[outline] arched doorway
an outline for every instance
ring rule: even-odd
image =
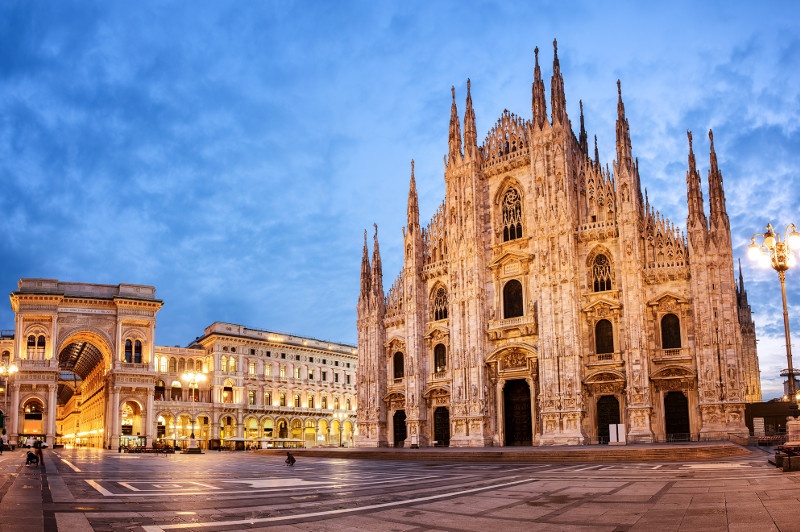
[[[115,420],[107,419],[107,402],[109,397],[106,379],[110,357],[110,350],[106,341],[101,337],[91,332],[83,331],[70,337],[58,351],[59,375],[57,391],[57,404],[62,409],[61,416],[64,422],[59,422],[58,432],[62,443],[102,449],[107,444],[115,448],[122,443],[116,436],[122,436],[122,413],[126,411],[125,403],[115,408],[118,416]],[[140,405],[133,403],[127,412],[139,418],[139,432],[144,435]],[[134,429],[132,436],[137,435]],[[81,397],[80,402],[75,397]]]
[[[40,439],[45,435],[44,414],[44,404],[38,399],[31,399],[26,402],[23,407],[23,427],[22,434],[23,438],[32,437],[35,439]]]
[[[598,443],[603,444],[608,444],[610,437],[609,424],[620,424],[620,411],[618,399],[612,395],[604,395],[597,400],[597,425]]]
[[[393,432],[394,436],[393,441],[395,447],[402,447],[407,436],[406,429],[406,414],[404,410],[398,410],[394,412],[393,421]]]
[[[670,391],[665,395],[664,402],[665,432],[666,432],[667,441],[676,440],[689,440],[690,430],[688,399],[682,392],[676,391]]]
[[[433,414],[434,426],[434,436],[435,446],[448,447],[450,438],[449,412],[446,407],[440,406],[435,409]]]
[[[505,446],[532,446],[532,425],[531,396],[530,387],[525,379],[507,380],[504,390],[505,441]]]

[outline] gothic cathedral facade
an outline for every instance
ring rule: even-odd
[[[590,156],[581,103],[579,135],[574,134],[567,114],[563,82],[555,42],[549,114],[536,50],[530,121],[505,111],[479,146],[469,80],[462,128],[453,91],[445,170],[445,199],[426,227],[421,226],[412,161],[402,270],[385,295],[376,225],[371,259],[365,233],[357,323],[359,360],[357,446],[446,446],[575,445],[613,441],[646,442],[725,439],[746,434],[744,404],[761,400],[755,333],[740,272],[737,282],[722,180],[710,131],[709,214],[707,218],[691,138],[688,133],[687,225],[684,233],[652,207],[642,191],[619,84],[616,129],[616,159],[611,169],[600,164],[596,139]]]

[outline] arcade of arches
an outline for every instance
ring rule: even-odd
[[[10,299],[17,317],[15,330],[0,334],[0,364],[19,370],[5,376],[0,414],[0,425],[12,445],[30,438],[45,440],[52,445],[118,448],[137,446],[173,446],[185,448],[193,437],[200,448],[290,447],[351,445],[356,434],[354,385],[357,362],[355,347],[251,329],[229,324],[213,323],[189,348],[154,346],[155,317],[163,302],[155,298],[153,286],[66,283],[43,279],[23,279]]]

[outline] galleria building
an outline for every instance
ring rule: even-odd
[[[741,276],[737,280],[721,173],[709,131],[708,216],[705,209],[691,132],[688,136],[688,165],[685,176],[688,210],[685,233],[661,215],[643,193],[619,85],[616,130],[616,158],[611,169],[600,164],[596,141],[591,155],[581,104],[579,134],[575,136],[567,112],[557,50],[554,55],[548,114],[537,49],[529,120],[505,111],[479,146],[469,81],[462,130],[454,90],[444,171],[445,199],[426,227],[420,224],[413,162],[403,240],[403,268],[385,295],[376,227],[371,259],[365,235],[358,313],[359,374],[358,393],[359,446],[416,445],[481,446],[587,444],[617,439],[632,442],[723,439],[747,435],[744,404],[761,400],[755,331]]]
[[[355,387],[358,357],[356,347],[216,322],[186,348],[155,346],[156,315],[163,304],[151,286],[68,283],[47,279],[22,279],[10,297],[15,316],[15,328],[0,335],[0,351],[3,387],[1,424],[10,444],[18,445],[29,437],[44,440],[53,445],[117,448],[121,446],[188,445],[193,434],[200,449],[352,445],[355,431]]]

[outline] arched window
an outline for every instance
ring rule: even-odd
[[[286,395],[285,393],[281,393],[279,396],[279,406],[286,406]]]
[[[503,288],[503,318],[505,319],[522,316],[523,314],[523,296],[522,285],[518,280],[512,279],[505,284]]]
[[[334,397],[334,409],[337,410],[340,408],[340,404],[339,399],[337,396],[335,399]]]
[[[131,363],[133,360],[133,342],[128,338],[125,342],[124,355],[124,359],[126,363]]]
[[[168,360],[165,356],[161,358],[160,363],[159,371],[163,373],[166,373],[168,369]]]
[[[681,338],[680,323],[679,318],[674,314],[670,313],[663,316],[661,322],[661,329],[662,349],[677,349],[681,348]]]
[[[613,329],[611,322],[605,319],[597,321],[595,328],[595,354],[608,354],[614,352]]]
[[[446,347],[442,344],[437,344],[434,349],[434,368],[436,373],[446,371]]]
[[[596,292],[611,290],[612,286],[611,279],[611,266],[608,258],[604,255],[600,254],[594,259],[592,267],[592,279],[593,291]]]
[[[196,360],[195,361],[195,371],[199,372],[203,372],[203,364],[202,360],[198,359]]]
[[[294,406],[295,408],[299,408],[301,405],[301,399],[299,394],[295,394],[294,397]]]
[[[134,344],[134,362],[137,363],[141,363],[142,361],[142,344],[140,340],[136,340]]]
[[[272,405],[271,393],[269,392],[265,392],[264,397],[264,403],[266,407],[271,407]]]
[[[434,321],[442,320],[448,318],[448,304],[447,291],[443,286],[439,286],[436,290],[433,301],[433,315]]]
[[[308,408],[313,409],[315,406],[315,399],[313,396],[309,396],[308,399]]]
[[[155,400],[165,400],[165,384],[163,380],[157,380],[155,384],[154,395]]]
[[[503,228],[503,241],[509,241],[523,237],[521,199],[519,194],[515,188],[509,188],[504,195],[502,206]]]
[[[186,363],[184,359],[180,359],[178,362],[178,366],[177,369],[178,373],[183,374],[185,371],[186,367]]]
[[[328,405],[327,396],[322,396],[321,399],[321,408],[323,409],[327,409],[328,407]]]
[[[176,373],[177,369],[177,361],[173,356],[169,361],[169,372],[174,373]]]
[[[393,371],[394,379],[404,379],[404,360],[403,353],[399,352],[396,352],[393,357]]]
[[[228,373],[231,374],[235,374],[236,372],[236,360],[232,355],[228,361]]]
[[[348,397],[348,399],[346,399],[346,408],[347,410],[351,410],[351,401]]]
[[[220,371],[224,374],[227,370],[227,358],[226,356],[222,356],[220,360]]]
[[[171,400],[182,400],[182,389],[180,381],[173,381],[171,387]]]

